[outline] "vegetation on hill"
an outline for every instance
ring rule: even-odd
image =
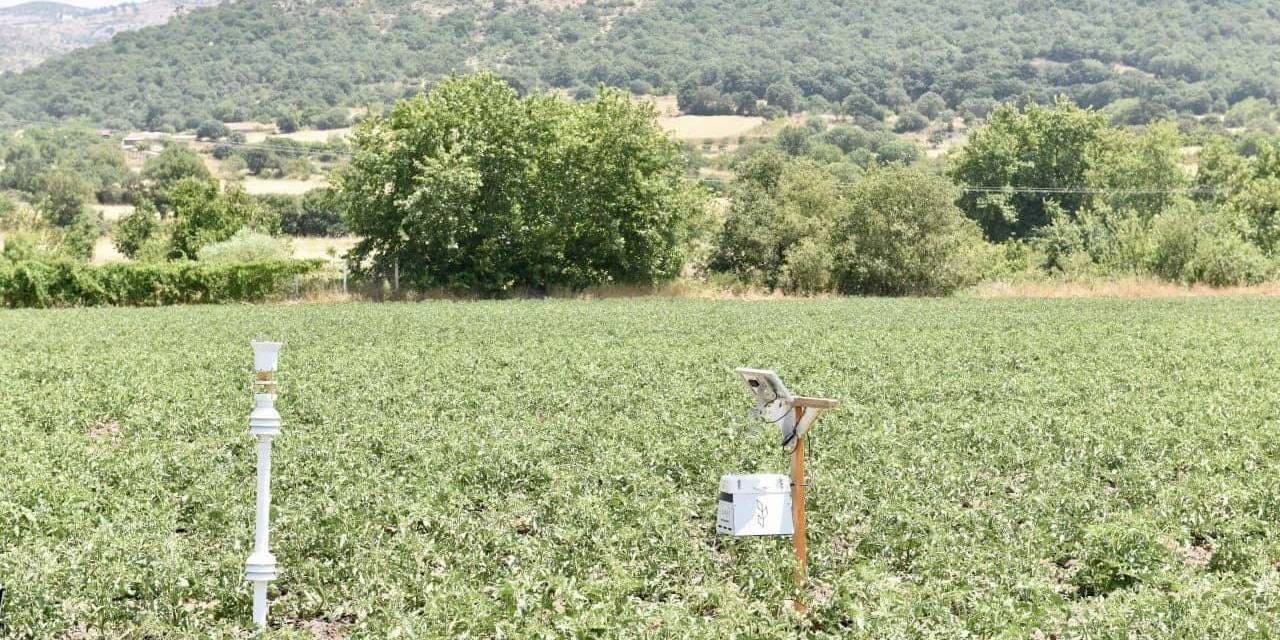
[[[1210,4],[1191,1],[1090,0],[1071,4],[998,0],[893,0],[871,3],[819,0],[762,3],[754,0],[594,0],[568,3],[498,2],[481,6],[454,1],[342,0],[290,3],[248,0],[190,12],[160,27],[119,34],[112,41],[50,61],[23,74],[0,77],[0,115],[23,119],[83,117],[102,125],[194,129],[207,120],[275,119],[285,115],[305,125],[335,107],[385,103],[433,83],[444,75],[481,68],[495,70],[522,89],[559,88],[589,96],[599,82],[640,93],[677,92],[686,111],[706,113],[807,108],[873,116],[896,112],[905,127],[953,115],[983,115],[999,101],[1027,96],[1044,103],[1061,93],[1088,107],[1113,106],[1124,121],[1143,122],[1171,114],[1220,112],[1251,98],[1273,105],[1280,92],[1280,16],[1268,0]]]

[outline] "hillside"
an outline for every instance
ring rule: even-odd
[[[887,0],[875,3],[834,0],[761,1],[757,0],[498,0],[480,5],[454,0],[320,0],[311,2],[249,0],[191,11],[157,27],[117,34],[110,42],[75,51],[17,75],[0,77],[0,116],[37,120],[82,117],[103,125],[189,128],[203,119],[270,119],[289,112],[306,121],[338,107],[383,102],[416,90],[444,74],[481,68],[494,68],[521,86],[561,88],[585,93],[600,82],[644,92],[679,92],[684,109],[709,113],[755,109],[757,98],[779,103],[797,98],[813,109],[900,110],[928,92],[937,93],[950,111],[982,115],[992,102],[1026,95],[1043,100],[1062,92],[1083,104],[1100,107],[1127,99],[1137,120],[1179,113],[1219,112],[1249,96],[1274,100],[1280,92],[1280,9],[1268,0],[1242,0],[1216,6],[1196,1],[1088,0],[1066,8],[1057,3],[1021,0]]]
[[[0,71],[19,71],[66,52],[110,40],[116,33],[164,23],[174,15],[196,7],[213,4],[218,0],[148,0],[99,9],[87,9],[56,2],[30,2],[0,9]]]

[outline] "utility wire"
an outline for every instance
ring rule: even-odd
[[[1069,195],[1078,194],[1107,195],[1148,195],[1171,194],[1214,194],[1225,193],[1224,189],[1208,187],[1162,188],[1107,188],[1085,187],[1037,187],[957,185],[962,191],[974,193],[1013,194]],[[700,182],[727,186],[733,182],[717,176],[697,177]],[[834,182],[833,185],[839,188],[851,188],[857,186],[857,182]]]

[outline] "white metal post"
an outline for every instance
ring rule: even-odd
[[[255,406],[250,416],[250,433],[257,437],[257,474],[254,548],[246,563],[245,579],[253,583],[253,621],[259,628],[267,625],[267,584],[278,576],[276,559],[269,549],[269,537],[271,462],[272,438],[280,433],[281,419],[274,405],[277,395],[274,374],[278,364],[278,353],[282,343],[253,341],[255,377]]]

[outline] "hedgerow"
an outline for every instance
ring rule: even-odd
[[[276,293],[291,279],[317,270],[323,263],[317,260],[284,260],[226,264],[204,264],[196,262],[156,263],[125,263],[94,266],[72,261],[48,261],[27,260],[9,263],[0,262],[0,302],[9,307],[132,306],[260,301]]]

